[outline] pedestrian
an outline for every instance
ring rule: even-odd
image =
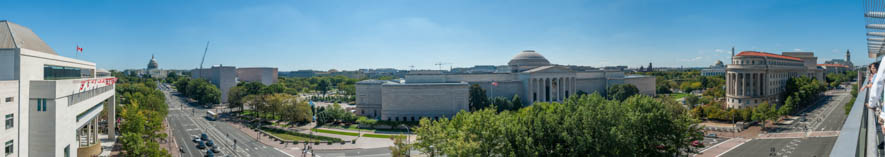
[[[883,107],[882,102],[883,91],[885,83],[885,68],[881,67],[880,62],[874,62],[869,65],[869,71],[871,76],[868,76],[869,83],[859,91],[863,91],[863,89],[869,88],[868,92],[869,96],[868,100],[866,103],[866,107],[870,108],[875,115],[875,117],[878,117],[877,123],[882,125],[884,120],[881,107]],[[881,141],[879,143],[880,146],[885,144],[885,142]],[[885,133],[885,127],[881,127],[882,129],[882,133]]]

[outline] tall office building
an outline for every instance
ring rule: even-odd
[[[95,63],[60,56],[28,28],[5,20],[0,20],[0,114],[4,119],[4,128],[0,130],[0,141],[3,145],[5,156],[97,156],[101,151],[99,133],[105,132],[111,136],[107,138],[114,138],[115,118],[114,101],[116,78],[110,77],[108,73],[97,69]],[[102,118],[99,114],[104,110],[108,111],[108,117]],[[101,121],[107,121],[107,125],[99,125]],[[107,131],[101,131],[102,126]]]

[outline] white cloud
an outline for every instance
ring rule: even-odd
[[[801,51],[803,50],[799,48],[795,48],[795,49],[792,50],[794,51]]]
[[[702,56],[698,56],[696,57],[687,59],[683,59],[683,61],[698,61],[703,59],[703,58]]]

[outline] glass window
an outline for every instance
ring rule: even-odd
[[[8,114],[4,117],[6,117],[6,122],[5,120],[6,125],[6,129],[9,129],[14,127],[14,114]]]
[[[93,69],[84,69],[69,67],[46,65],[44,68],[44,80],[57,80],[68,79],[89,78],[93,78]]]
[[[6,99],[5,97],[5,102],[10,102],[14,101],[14,97],[7,97]]]
[[[14,148],[13,144],[14,146],[13,140],[10,140],[5,143],[5,155],[9,155],[13,153],[14,152]]]
[[[45,99],[37,99],[37,111],[45,112],[47,109],[47,100]]]

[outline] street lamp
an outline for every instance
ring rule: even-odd
[[[409,135],[411,134],[409,127],[408,128],[405,124],[401,124],[400,126],[405,128],[406,130],[407,128],[408,134],[405,136],[407,137],[407,141],[405,142],[409,142],[406,144],[410,144],[410,140],[408,139],[410,139]],[[410,156],[411,154],[411,148],[408,149],[408,155],[406,156]]]

